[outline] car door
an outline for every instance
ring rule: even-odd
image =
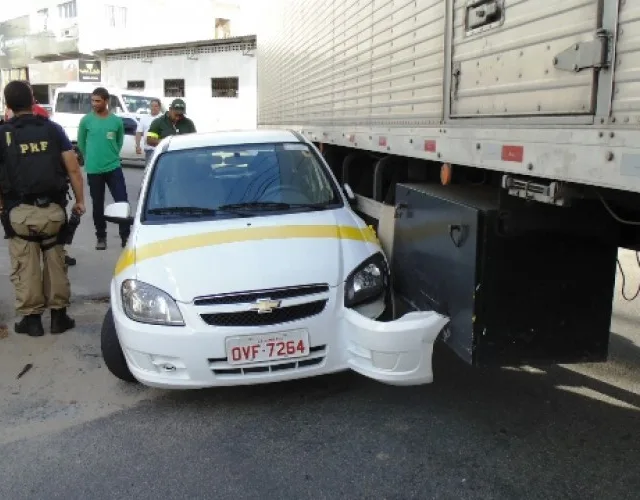
[[[135,146],[135,138],[138,122],[136,118],[131,116],[121,116],[124,128],[124,137],[123,146],[121,152],[121,158],[124,163],[133,164],[144,163],[144,154],[136,155]]]
[[[126,164],[136,164],[140,163],[144,164],[144,154],[137,155],[135,145],[135,136],[138,123],[138,117],[134,114],[127,112],[121,99],[116,95],[110,95],[109,108],[123,120],[124,130],[124,139],[122,148],[120,154],[121,161]]]

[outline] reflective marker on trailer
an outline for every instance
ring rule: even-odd
[[[524,156],[524,147],[515,145],[505,145],[502,147],[501,158],[504,161],[517,162],[522,163]]]
[[[436,152],[436,141],[434,140],[425,140],[424,143],[424,150],[427,152]]]

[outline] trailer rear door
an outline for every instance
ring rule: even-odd
[[[450,114],[452,118],[473,117],[565,115],[589,115],[595,112],[598,68],[607,61],[607,31],[598,31],[601,26],[603,0],[453,0],[450,93],[451,97]]]

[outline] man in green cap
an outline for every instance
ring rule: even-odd
[[[192,120],[185,116],[186,106],[184,100],[178,98],[173,100],[167,112],[153,121],[150,126],[147,134],[146,141],[149,146],[155,146],[164,138],[172,135],[194,133],[196,132],[196,128]]]

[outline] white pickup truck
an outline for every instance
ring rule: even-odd
[[[144,154],[137,154],[135,148],[135,132],[140,115],[149,113],[150,101],[158,97],[134,91],[107,87],[110,95],[109,108],[124,120],[125,136],[123,147],[121,151],[121,159],[124,164],[144,166],[145,162]],[[55,90],[51,119],[60,124],[65,130],[73,145],[76,145],[79,122],[83,116],[91,111],[91,93],[99,84],[72,82]]]

